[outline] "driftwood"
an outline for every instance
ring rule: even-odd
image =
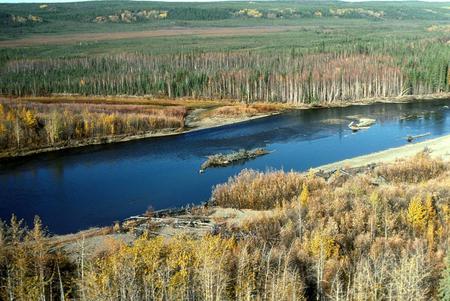
[[[354,167],[346,168],[341,167],[339,168],[326,171],[320,169],[314,172],[315,176],[321,177],[322,178],[326,180],[328,180],[334,175],[337,173],[347,176],[353,176],[370,171],[373,171],[377,165],[376,163],[371,163],[366,165]]]
[[[203,173],[207,168],[216,167],[222,167],[234,164],[239,162],[243,162],[263,155],[269,154],[270,152],[264,149],[258,148],[250,151],[244,150],[240,150],[240,151],[228,154],[218,154],[210,156],[207,159],[201,166],[200,173]]]
[[[404,115],[400,117],[401,122],[402,121],[404,120],[406,121],[415,120],[423,117],[419,114],[404,114]]]
[[[366,129],[373,125],[376,121],[375,119],[365,118],[361,118],[358,122],[358,123],[353,122],[355,121],[350,122],[350,123],[348,126],[351,130],[355,132],[362,129]]]
[[[401,116],[400,117],[400,121],[409,121],[421,119],[428,118],[432,116],[438,112],[432,111],[424,111],[426,112],[407,113],[406,113]],[[446,110],[450,107],[446,106],[444,106],[439,109],[441,110]]]
[[[121,224],[121,229],[133,233],[137,238],[144,233],[154,236],[160,235],[167,236],[176,235],[180,231],[186,231],[192,234],[210,233],[213,234],[217,232],[217,224],[212,221],[208,216],[195,214],[196,209],[206,208],[207,204],[200,204],[202,205],[191,206],[187,206],[179,208],[173,208],[147,212],[143,215],[132,216],[124,220]]]
[[[407,142],[411,142],[418,138],[424,137],[432,134],[429,132],[426,133],[422,134],[413,136],[411,135],[407,136]]]

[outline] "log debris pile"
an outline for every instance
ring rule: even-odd
[[[223,167],[237,163],[242,162],[253,159],[257,157],[265,155],[271,152],[261,148],[251,150],[242,150],[228,154],[218,154],[210,156],[207,159],[201,166],[200,173],[203,173],[207,168],[216,167]]]
[[[182,208],[180,209],[172,209],[154,212],[150,215],[141,215],[131,217],[122,222],[120,231],[131,232],[137,237],[138,237],[145,233],[151,236],[156,236],[161,235],[167,237],[174,236],[180,234],[187,234],[199,236],[202,236],[209,233],[212,234],[216,233],[217,224],[205,214],[194,214],[195,210],[186,208]],[[201,205],[193,209],[201,208]]]
[[[355,132],[362,129],[366,129],[375,124],[376,120],[375,119],[365,118],[361,118],[356,124],[354,121],[350,122],[350,123],[348,126],[351,130]]]

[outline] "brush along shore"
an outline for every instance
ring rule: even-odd
[[[85,231],[78,233],[83,236],[114,235],[118,233],[126,236],[128,241],[132,239],[129,235],[141,234],[151,228],[150,235],[162,235],[168,237],[185,233],[200,235],[217,232],[221,225],[233,226],[242,225],[246,220],[259,212],[270,212],[266,210],[241,209],[229,208],[217,199],[218,191],[216,186],[215,192],[209,201],[202,205],[167,209],[156,211],[149,211],[142,215],[133,216],[115,224],[109,231],[96,229],[92,229],[88,232],[99,233],[92,235],[87,235]],[[450,135],[392,149],[325,165],[313,169],[307,174],[323,179],[329,183],[342,182],[359,175],[370,174],[375,170],[390,165],[392,170],[397,166],[397,172],[401,172],[401,168],[405,166],[402,161],[407,160],[411,166],[419,162],[413,163],[414,157],[419,158],[417,154],[421,154],[433,160],[440,159],[446,163],[450,162]],[[388,183],[385,178],[374,175],[370,180],[371,185],[378,186]],[[74,240],[78,235],[76,234],[57,236],[59,241]],[[261,182],[262,186],[266,182],[271,182],[269,178]],[[413,171],[405,170],[413,176]],[[259,181],[254,176],[251,181]],[[265,173],[260,173],[263,178]]]
[[[60,98],[54,97],[35,97],[12,99],[0,99],[0,159],[25,156],[40,153],[85,146],[122,142],[146,138],[175,135],[232,124],[272,115],[288,109],[286,105],[256,103],[249,105],[227,101],[222,102],[202,100],[177,100],[151,99],[132,97],[91,97],[60,96]]]
[[[354,102],[342,102],[322,104],[318,103],[295,106],[281,103],[260,103],[244,104],[236,101],[181,98],[177,99],[159,99],[150,97],[130,96],[85,96],[68,94],[38,97],[0,98],[0,159],[5,159],[86,146],[122,142],[133,140],[181,134],[204,129],[208,129],[274,115],[288,110],[317,108],[342,107],[353,105],[367,105],[378,102],[391,103],[413,102],[421,100],[430,101],[450,98],[450,93],[438,93],[436,94],[364,99]],[[128,125],[138,125],[138,129],[133,127]]]
[[[414,300],[436,300],[437,293],[448,281],[445,256],[448,252],[449,223],[450,167],[448,162],[422,151],[409,158],[390,163],[372,164],[354,168],[339,167],[331,171],[289,172],[244,170],[221,185],[215,186],[209,204],[174,210],[156,211],[133,217],[107,228],[90,230],[73,235],[47,237],[42,231],[42,223],[37,219],[32,230],[21,230],[20,223],[14,218],[4,226],[6,235],[0,248],[5,257],[2,269],[17,278],[22,274],[12,272],[24,267],[31,280],[39,280],[38,262],[45,262],[42,281],[46,280],[57,289],[87,292],[90,300],[116,299],[118,289],[103,283],[120,283],[125,289],[132,285],[132,291],[144,296],[147,289],[157,281],[162,286],[155,286],[155,294],[172,285],[170,293],[177,288],[177,296],[186,293],[184,287],[174,286],[172,279],[179,279],[182,270],[185,286],[192,290],[210,285],[208,275],[218,275],[214,280],[214,287],[230,282],[233,292],[240,290],[249,278],[262,285],[248,290],[245,296],[255,294],[263,296],[272,286],[282,293],[297,285],[295,294],[301,298],[280,298],[280,300],[305,300],[312,299],[307,287],[319,284],[325,295],[332,295],[334,288],[324,285],[336,279],[344,272],[350,277],[341,278],[343,293],[350,296],[358,291],[374,300],[393,297],[396,301],[414,295]],[[220,300],[243,300],[248,298],[229,296],[224,286],[220,296]],[[372,285],[377,280],[380,288],[375,299]],[[403,290],[396,290],[406,283],[414,283]],[[59,277],[59,282],[51,282],[52,277]],[[10,287],[6,283],[0,287],[4,290]],[[380,269],[384,276],[379,279]]]

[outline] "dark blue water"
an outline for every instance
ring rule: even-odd
[[[114,221],[145,212],[148,208],[158,209],[208,201],[213,185],[224,182],[244,168],[264,170],[271,169],[297,170],[301,171],[335,161],[406,144],[406,136],[431,132],[427,139],[450,133],[450,110],[444,107],[450,105],[448,100],[402,104],[380,104],[342,108],[303,110],[229,126],[172,137],[144,140],[56,152],[0,163],[0,218],[8,220],[13,213],[30,224],[35,214],[39,215],[52,233],[67,233],[93,226],[109,225]],[[273,151],[273,153],[239,165],[216,169],[209,169],[203,174],[199,174],[199,167],[208,154],[263,147]],[[367,130],[353,133],[346,126],[355,116],[377,118],[377,124]],[[399,120],[403,113],[419,113],[423,117],[413,120]]]

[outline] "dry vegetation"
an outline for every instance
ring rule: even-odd
[[[48,147],[54,147],[86,141],[90,139],[141,134],[169,129],[184,128],[184,119],[186,115],[186,108],[180,106],[163,108],[139,105],[126,105],[114,104],[106,105],[91,103],[51,103],[47,104],[31,102],[1,100],[0,105],[0,151],[6,152],[15,150],[20,151],[30,149],[38,149]]]
[[[88,254],[81,239],[75,258],[69,260],[66,254],[53,247],[46,238],[38,219],[32,230],[25,230],[14,217],[9,225],[0,227],[0,298],[11,300],[276,300],[429,300],[450,298],[449,234],[450,228],[450,170],[448,164],[432,159],[424,152],[412,159],[380,167],[351,177],[344,173],[337,172],[327,179],[313,174],[275,172],[261,173],[245,171],[214,191],[213,198],[218,205],[240,208],[271,209],[255,214],[239,225],[221,227],[217,233],[201,237],[189,236],[177,236],[169,238],[141,236],[130,245],[112,240],[101,253]]]
[[[305,295],[323,300],[418,300],[437,299],[440,274],[444,264],[444,257],[449,245],[450,215],[450,172],[447,163],[432,159],[425,153],[421,153],[410,160],[383,165],[370,172],[353,177],[337,172],[327,180],[312,174],[273,172],[263,173],[245,170],[225,184],[217,186],[213,193],[213,201],[219,206],[239,208],[274,209],[269,213],[265,213],[248,221],[243,227],[234,230],[241,236],[251,238],[256,245],[270,244],[271,249],[290,259],[290,263],[294,267],[307,288]],[[449,286],[448,279],[441,281],[441,285]]]
[[[288,108],[288,106],[278,103],[256,103],[247,105],[241,104],[225,105],[204,113],[204,117],[216,118],[217,117],[221,118],[234,117],[251,117],[263,114],[268,114],[284,110]]]
[[[194,99],[190,98],[176,99],[124,96],[115,97],[99,96],[55,95],[46,97],[24,97],[8,99],[0,99],[0,157],[6,157],[31,154],[42,151],[136,139],[146,137],[179,133],[196,128],[206,128],[248,119],[252,117],[267,115],[287,109],[287,105],[280,104],[258,103],[250,105],[245,105],[227,100]]]

